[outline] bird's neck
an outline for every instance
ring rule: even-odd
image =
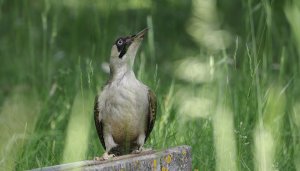
[[[110,66],[110,81],[114,81],[121,80],[123,78],[125,77],[123,76],[131,76],[135,77],[135,75],[131,67],[130,67],[126,65],[119,67],[114,67]]]

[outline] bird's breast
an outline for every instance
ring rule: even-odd
[[[122,143],[126,140],[131,141],[135,140],[139,134],[145,130],[146,119],[148,104],[147,91],[144,90],[143,87],[136,86],[130,85],[132,86],[119,86],[121,85],[115,87],[111,87],[110,92],[105,101],[105,113],[103,117],[104,122],[106,126],[105,126],[111,133],[115,140],[118,144]]]

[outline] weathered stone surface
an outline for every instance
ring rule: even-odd
[[[95,171],[145,171],[149,170],[156,171],[188,171],[192,170],[191,147],[187,146],[177,146],[179,147],[170,148],[165,150],[159,151],[150,151],[144,152],[140,154],[134,154],[126,155],[118,157],[114,157],[113,159],[106,161],[96,161],[90,160],[71,163],[54,166],[41,168],[33,169],[33,171],[49,171],[72,170]]]

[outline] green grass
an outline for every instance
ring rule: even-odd
[[[245,1],[208,1],[200,0],[186,1],[162,0],[140,2],[136,0],[124,1],[99,1],[93,0],[85,2],[70,0],[58,1],[0,0],[0,157],[0,170],[22,170],[93,158],[102,154],[103,150],[96,134],[92,113],[94,97],[109,76],[101,70],[101,64],[109,60],[111,46],[117,37],[134,33],[146,27],[150,27],[150,31],[146,38],[136,59],[134,68],[138,77],[155,91],[159,102],[157,120],[153,131],[145,146],[157,149],[162,149],[183,144],[192,146],[193,168],[200,170],[300,170],[300,32],[299,20],[300,16],[300,4],[296,1],[249,0]]]

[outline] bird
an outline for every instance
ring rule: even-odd
[[[148,138],[154,126],[157,109],[157,102],[155,93],[146,85],[137,79],[133,70],[134,61],[138,50],[148,30],[148,27],[136,34],[118,38],[113,45],[111,49],[109,67],[110,69],[109,78],[107,82],[100,93],[98,93],[95,99],[94,110],[94,117],[97,133],[100,141],[105,151],[101,158],[96,158],[96,160],[106,160],[113,157],[132,153],[139,153],[147,150],[143,148],[143,146]]]

